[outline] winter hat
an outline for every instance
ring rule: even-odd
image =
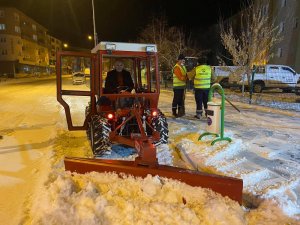
[[[178,57],[178,60],[184,60],[185,58],[186,57],[182,54],[181,53]]]

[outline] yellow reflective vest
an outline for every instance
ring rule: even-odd
[[[142,86],[147,85],[146,72],[146,68],[142,68],[144,69],[141,69],[141,80]]]
[[[185,66],[181,66],[176,63],[176,65],[174,66],[172,71],[173,75],[173,88],[185,88],[186,84],[186,81],[183,81],[179,79],[178,78],[174,72],[174,70],[177,66],[180,70],[182,75],[186,75],[187,71]]]
[[[211,84],[211,76],[212,72],[211,71],[211,67],[207,65],[201,65],[196,67],[196,74],[194,80],[194,88],[199,89],[209,89]]]

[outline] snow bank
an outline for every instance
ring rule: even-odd
[[[144,179],[140,178],[126,177],[120,178],[115,174],[99,173],[93,172],[85,175],[65,173],[52,174],[51,182],[48,182],[35,204],[31,209],[32,219],[32,224],[43,224],[47,225],[60,224],[87,224],[91,225],[96,224],[173,224],[204,224],[208,225],[223,224],[246,224],[245,213],[241,207],[235,202],[209,190],[190,186],[180,182],[163,178],[148,176]]]

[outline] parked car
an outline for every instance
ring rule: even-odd
[[[84,84],[86,81],[85,74],[82,72],[76,72],[72,74],[72,79],[73,85],[80,84]]]
[[[253,92],[261,92],[266,89],[276,88],[280,88],[285,92],[290,92],[296,88],[296,85],[300,75],[296,73],[291,67],[283,65],[274,65],[268,64],[266,65],[258,66],[255,73],[253,81]],[[229,78],[229,84],[232,86],[238,86],[240,87],[244,84],[247,89],[248,84],[248,80],[246,74],[236,77]]]

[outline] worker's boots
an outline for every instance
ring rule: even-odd
[[[196,110],[196,115],[194,117],[197,119],[201,119],[202,115],[202,110]]]
[[[178,110],[178,117],[181,117],[185,115],[185,108],[183,107],[179,107]]]
[[[183,106],[181,107],[179,107],[178,110],[178,117],[181,117],[185,115],[185,107]]]
[[[178,116],[178,115],[176,111],[178,110],[176,108],[172,108],[172,114],[176,119]]]

